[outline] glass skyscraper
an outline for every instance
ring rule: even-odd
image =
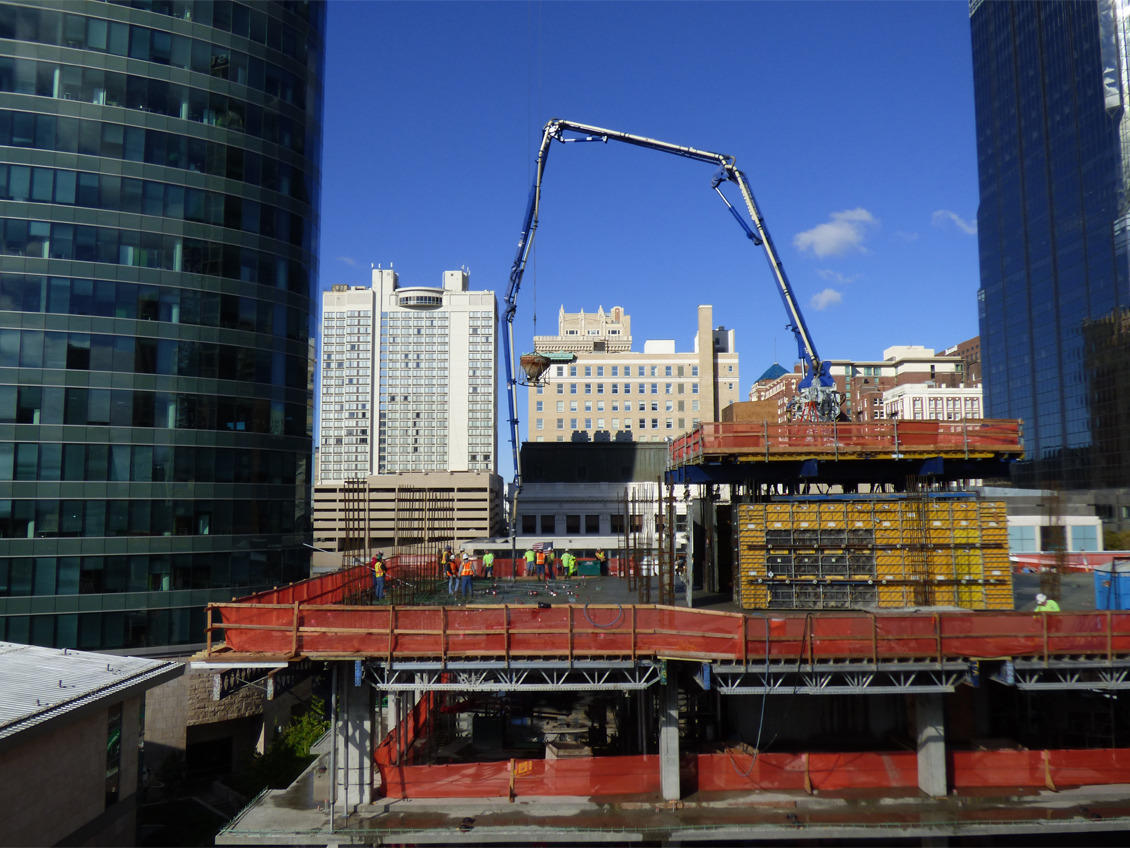
[[[201,642],[204,603],[306,576],[312,404],[310,343],[312,291],[315,284],[325,6],[314,1],[232,2],[228,0],[47,0],[40,2],[0,2],[0,639],[82,649],[131,649]]]
[[[1098,489],[1125,486],[1130,479],[1130,385],[1126,365],[1130,348],[1130,298],[1128,264],[1130,141],[1127,0],[1008,2],[974,1],[970,4],[980,198],[978,218],[981,285],[979,299],[985,406],[988,417],[1023,418],[1026,459],[1015,468],[1014,481],[1024,485]]]

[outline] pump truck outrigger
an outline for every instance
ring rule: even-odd
[[[804,374],[797,386],[797,394],[789,403],[789,418],[796,421],[829,422],[842,419],[842,398],[829,371],[829,363],[820,358],[745,176],[736,166],[735,157],[656,140],[636,135],[553,118],[545,126],[537,157],[535,177],[529,196],[516,256],[510,272],[504,312],[506,327],[503,337],[507,377],[514,479],[511,495],[512,507],[521,483],[518,443],[518,424],[512,348],[516,300],[537,227],[543,177],[551,142],[601,142],[616,141],[680,156],[717,166],[710,184],[751,241],[763,248],[774,277],[788,317],[787,327],[795,336]],[[739,188],[752,224],[748,223],[720,189],[724,183],[735,183]],[[532,382],[540,376],[536,369],[550,367],[550,357],[528,354],[523,356],[522,365]]]

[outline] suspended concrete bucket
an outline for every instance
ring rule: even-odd
[[[528,353],[522,355],[519,360],[520,367],[526,376],[528,385],[537,385],[545,372],[549,368],[551,361],[547,356],[537,353]]]

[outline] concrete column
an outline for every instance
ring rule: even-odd
[[[335,741],[335,765],[336,797],[340,812],[347,815],[359,806],[371,803],[372,797],[373,731],[373,690],[368,684],[355,685],[353,663],[341,663],[337,677],[338,732]]]
[[[677,801],[681,798],[678,711],[678,685],[674,669],[669,669],[663,697],[663,703],[660,714],[659,739],[659,748],[661,779],[661,790],[665,801]]]
[[[943,696],[939,693],[915,695],[915,711],[917,738],[917,750],[918,784],[921,791],[932,797],[943,797],[947,795],[948,784],[947,775]]]

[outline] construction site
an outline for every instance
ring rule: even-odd
[[[397,547],[386,557],[388,596],[365,564],[207,608],[207,649],[193,659],[193,669],[214,674],[217,694],[298,672],[329,678],[332,726],[314,763],[293,786],[261,795],[218,835],[216,844],[748,844],[753,842],[943,844],[1122,842],[1130,823],[1130,749],[1124,691],[1130,669],[1130,613],[1082,609],[1038,613],[1013,591],[1004,502],[978,495],[980,481],[1005,480],[1024,449],[1020,422],[995,420],[849,422],[828,362],[819,357],[747,181],[730,156],[555,119],[546,124],[506,299],[504,339],[514,464],[509,547],[499,542],[490,573],[461,598],[442,571],[443,556],[453,547],[473,557],[476,544],[457,537],[449,507],[423,490],[396,518]],[[571,360],[569,352],[515,356],[510,347],[518,292],[537,226],[544,170],[553,142],[621,142],[714,166],[711,185],[752,244],[763,248],[787,314],[803,371],[785,423],[705,422],[668,443],[665,469],[653,488],[624,498],[616,547],[576,574],[530,569],[515,536],[515,499],[522,489],[516,385],[541,385],[551,364]],[[366,563],[373,552],[368,507],[340,540],[354,562]],[[676,546],[676,497],[698,518],[687,549]],[[1041,589],[1058,595],[1054,567],[1039,576]],[[736,184],[748,221],[721,190]]]
[[[702,609],[685,606],[690,575],[673,554],[673,522],[658,521],[665,534],[645,544],[628,529],[602,577],[526,577],[523,559],[496,558],[493,579],[478,579],[469,602],[446,601],[437,556],[453,539],[421,532],[389,559],[389,598],[374,604],[370,569],[355,567],[208,609],[208,647],[192,664],[227,680],[222,691],[288,670],[328,675],[332,683],[332,730],[319,758],[294,786],[259,797],[217,837],[218,844],[663,843],[755,841],[952,840],[955,844],[1058,839],[1113,843],[1130,823],[1130,750],[1122,692],[1130,665],[1130,613],[1103,611],[1028,612],[1015,609],[1001,502],[981,499],[947,468],[987,479],[1020,452],[1015,421],[935,427],[911,457],[872,425],[865,451],[857,425],[804,424],[808,448],[796,450],[797,431],[760,430],[778,438],[767,450],[744,425],[706,425],[670,447],[669,483],[649,506],[662,517],[673,487],[690,478],[731,489],[731,501],[715,507],[731,514],[733,595]],[[421,498],[421,526],[447,526]],[[867,481],[842,485],[851,464],[867,469]],[[802,485],[788,466],[816,461]]]

